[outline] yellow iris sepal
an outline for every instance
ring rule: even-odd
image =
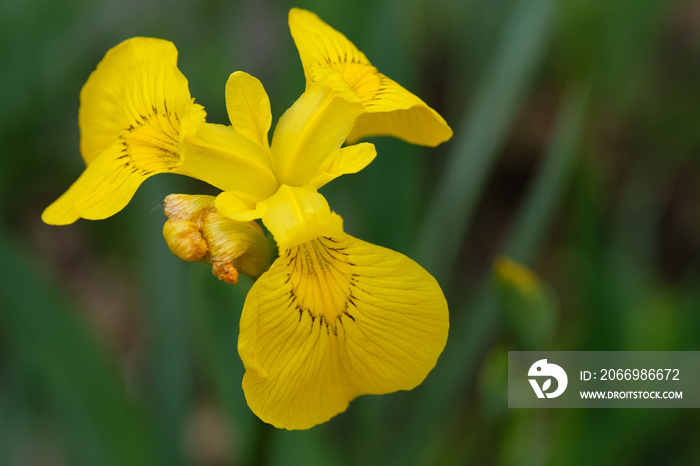
[[[151,176],[163,173],[176,173],[203,180],[223,190],[255,189],[264,194],[273,193],[277,186],[266,157],[259,147],[240,136],[225,134],[227,150],[197,146],[186,142],[192,139],[196,142],[195,134],[220,133],[218,126],[205,124],[205,110],[191,99],[187,80],[177,67],[177,50],[171,42],[160,39],[137,37],[125,41],[109,50],[82,88],[79,121],[81,136],[81,153],[87,168],[69,189],[43,212],[42,219],[45,223],[60,225],[72,223],[79,218],[102,219],[115,214],[125,207],[141,184]],[[230,176],[238,172],[242,176]]]
[[[81,153],[87,167],[75,183],[56,201],[43,212],[42,221],[51,224],[69,224],[80,218],[101,219],[113,215],[125,206],[143,181],[154,174],[178,171],[181,165],[180,144],[184,136],[195,131],[205,120],[205,110],[191,99],[186,79],[177,68],[177,51],[171,42],[158,39],[136,37],[125,41],[109,50],[83,87],[80,97],[79,123],[81,134]]]
[[[449,325],[447,304],[439,286],[433,277],[416,263],[402,254],[342,234],[332,237],[322,237],[282,250],[270,269],[258,279],[249,292],[241,318],[238,350],[246,369],[243,386],[248,405],[264,421],[280,428],[305,429],[326,421],[346,409],[350,401],[363,394],[383,394],[401,390],[409,390],[421,383],[434,366],[446,343]]]
[[[344,78],[363,104],[363,112],[348,137],[348,141],[353,142],[369,136],[387,135],[396,137],[411,143],[429,146],[436,146],[452,137],[452,131],[443,118],[419,98],[377,70],[360,50],[342,34],[325,23],[314,13],[294,7],[289,14],[289,24],[292,36],[298,48],[305,74],[308,88],[320,78],[329,67],[339,70]]]

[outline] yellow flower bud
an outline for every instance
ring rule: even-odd
[[[181,259],[187,261],[196,261],[205,257],[208,251],[208,247],[206,242],[202,237],[198,224],[188,220],[168,220],[164,225],[163,230],[163,234],[172,253]]]
[[[170,250],[178,257],[187,261],[198,261],[212,265],[212,271],[215,276],[229,283],[236,283],[240,272],[255,278],[261,274],[268,268],[270,257],[270,247],[261,227],[255,222],[238,222],[221,216],[216,209],[213,196],[172,194],[165,198],[165,213],[168,218],[163,228],[163,234]]]

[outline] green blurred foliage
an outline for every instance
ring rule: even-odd
[[[524,266],[506,257],[498,257],[494,265],[495,271],[494,279],[498,304],[504,329],[511,334],[518,347],[525,351],[534,351],[549,344],[552,339],[557,322],[557,312],[551,288],[532,272]]]
[[[0,465],[42,465],[435,464],[698,464],[700,421],[693,410],[508,410],[504,403],[504,362],[508,350],[699,350],[700,320],[700,130],[700,2],[694,0],[478,0],[284,1],[158,0],[10,0],[0,3],[0,148]],[[204,264],[183,264],[170,254],[161,236],[163,196],[173,192],[212,192],[210,187],[168,174],[147,181],[126,210],[107,220],[54,228],[40,223],[40,211],[66,189],[82,170],[77,122],[80,88],[108,48],[129,37],[143,34],[173,40],[180,53],[179,64],[197,101],[206,107],[209,121],[226,123],[224,84],[231,71],[245,70],[263,81],[277,119],[304,89],[303,71],[285,21],[291,6],[310,8],[356,43],[382,72],[405,85],[445,116],[455,131],[455,139],[434,150],[377,137],[378,159],[361,173],[336,180],[323,190],[352,235],[411,255],[438,277],[451,307],[451,336],[442,358],[425,383],[412,392],[359,399],[333,421],[305,432],[278,431],[262,424],[247,408],[240,385],[243,369],[236,352],[237,327],[249,280],[232,287],[216,280]],[[541,296],[529,300],[510,284],[493,280],[493,260],[503,253],[524,264],[542,280]],[[528,314],[538,321],[528,328]]]

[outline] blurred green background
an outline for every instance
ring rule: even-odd
[[[0,151],[0,465],[362,465],[699,464],[700,418],[696,410],[508,410],[506,392],[507,350],[700,350],[700,0],[387,0],[329,1],[119,0],[6,0],[0,4]],[[217,281],[206,264],[185,264],[170,254],[162,238],[162,198],[172,192],[211,192],[211,188],[174,175],[150,178],[125,210],[110,219],[55,228],[40,223],[40,212],[72,183],[82,170],[77,119],[80,88],[109,47],[137,34],[173,40],[180,53],[179,64],[198,103],[204,104],[211,122],[227,123],[223,87],[230,72],[244,69],[264,82],[276,120],[304,90],[303,72],[285,20],[291,6],[308,8],[348,36],[383,73],[397,80],[440,112],[455,130],[454,139],[434,150],[383,138],[374,139],[380,156],[363,172],[334,181],[323,190],[353,236],[409,254],[438,278],[451,306],[451,331],[447,349],[425,383],[414,391],[359,399],[333,421],[305,432],[278,431],[263,425],[247,409],[240,385],[243,369],[236,351],[237,323],[250,279],[233,286]],[[493,266],[502,255],[526,265],[539,277],[534,292],[506,268]]]

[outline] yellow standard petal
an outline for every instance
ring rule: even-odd
[[[246,399],[253,412],[265,422],[287,429],[306,429],[326,421],[346,409],[350,401],[363,394],[383,394],[401,390],[409,390],[420,384],[435,365],[445,345],[449,327],[447,305],[439,285],[423,268],[402,254],[364,242],[344,234],[334,238],[318,238],[283,251],[270,269],[259,278],[249,292],[241,318],[238,350],[246,369],[243,384]]]
[[[42,214],[42,220],[55,225],[71,223],[79,218],[99,219],[109,217],[123,208],[143,181],[154,174],[178,171],[181,164],[180,145],[183,138],[197,129],[205,120],[205,111],[191,99],[186,79],[177,68],[177,51],[172,43],[158,39],[137,37],[123,42],[109,51],[91,75],[82,90],[79,122],[81,133],[81,153],[88,168],[74,185]]]
[[[274,133],[271,148],[272,163],[277,177],[281,184],[300,186],[307,184],[326,166],[346,139],[362,109],[361,105],[342,81],[332,80],[332,76],[327,76],[323,83],[315,85],[306,90],[302,95],[284,114],[280,119]],[[336,87],[339,83],[344,85],[348,92]],[[349,102],[348,98],[356,100]]]
[[[271,124],[271,116],[270,101],[260,81],[254,77],[241,71],[230,74],[225,90],[226,104],[231,126],[208,124],[202,125],[195,135],[186,139],[183,146],[184,162],[182,169],[185,174],[197,173],[206,174],[206,181],[225,191],[226,202],[219,202],[218,208],[224,215],[236,220],[244,220],[237,215],[242,210],[253,211],[255,203],[270,196],[277,190],[279,183],[272,168],[268,134]],[[249,213],[243,215],[246,221],[257,217]]]
[[[270,259],[270,249],[269,244],[260,226],[255,222],[237,222],[224,217],[216,210],[214,196],[198,195],[172,194],[165,198],[165,213],[168,218],[163,228],[163,235],[172,253],[185,261],[199,261],[212,265],[213,275],[229,283],[237,283],[239,271],[252,277],[256,278],[267,269]]]
[[[349,143],[368,136],[387,135],[403,139],[411,143],[429,146],[435,146],[451,138],[452,131],[443,118],[420,99],[392,80],[377,71],[362,52],[342,34],[328,25],[313,13],[302,9],[294,8],[289,12],[289,24],[291,33],[299,51],[307,82],[307,88],[317,81],[324,69],[332,67],[339,70],[347,82],[363,103],[364,111],[348,138]]]
[[[258,79],[242,71],[238,71],[231,74],[227,82],[225,91],[227,112],[232,126],[241,134],[264,147],[268,147],[268,134],[271,124],[271,111],[269,99],[262,85]]]

